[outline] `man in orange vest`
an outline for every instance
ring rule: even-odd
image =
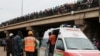
[[[24,51],[26,52],[26,56],[35,56],[36,44],[36,39],[32,31],[29,31],[28,34],[28,36],[24,38]]]
[[[54,49],[56,41],[56,36],[57,38],[56,34],[55,34],[52,32],[50,32],[49,35],[49,43],[50,45],[49,50],[50,54],[48,55],[52,56],[54,52]]]

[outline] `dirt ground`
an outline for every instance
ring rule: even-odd
[[[0,56],[6,56],[6,51],[4,51],[4,48],[0,46]]]

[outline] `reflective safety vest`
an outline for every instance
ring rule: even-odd
[[[36,39],[33,37],[26,37],[24,40],[24,44],[25,44],[24,48],[25,52],[34,52],[35,50],[36,43]]]

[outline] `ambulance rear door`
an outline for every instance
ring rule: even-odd
[[[46,38],[45,37],[42,41],[39,51],[39,56],[45,56],[47,51],[46,52],[47,48],[47,43],[48,39]]]

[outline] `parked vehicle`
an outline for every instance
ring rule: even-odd
[[[49,29],[46,31],[45,31],[42,42],[41,46],[39,50],[40,50],[39,53],[40,56],[50,56],[49,53],[49,45],[47,43],[49,38],[49,34],[48,36],[49,32],[51,32],[57,30],[56,32],[58,32],[57,36],[58,34],[58,36],[56,40],[55,49],[54,47],[54,52],[53,56],[100,56],[100,53],[97,49],[87,37],[80,29],[81,28],[77,28],[74,26],[75,27],[70,27],[62,25],[63,26],[58,27],[60,28],[55,28]]]

